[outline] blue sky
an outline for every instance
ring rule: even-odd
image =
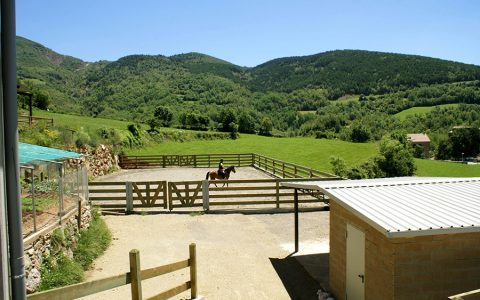
[[[131,54],[155,54],[170,55],[189,52],[202,52],[242,66],[254,66],[278,57],[305,55],[338,49],[360,49],[422,55],[480,65],[480,1],[452,0],[353,1],[285,0],[178,0],[162,1],[86,0],[80,1],[58,0],[17,0],[17,34],[38,42],[60,53],[80,58],[87,61],[112,60]]]

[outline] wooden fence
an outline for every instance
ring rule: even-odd
[[[51,118],[36,117],[24,115],[19,115],[18,118],[18,123],[23,123],[31,125],[29,126],[34,126],[39,124],[43,124],[47,127],[53,127],[54,123],[53,119]]]
[[[335,175],[324,172],[310,168],[287,162],[275,159],[265,156],[258,154],[253,154],[253,159],[252,166],[265,171],[277,177],[284,178],[320,178],[324,177],[329,178],[337,178]]]
[[[170,167],[174,166],[187,167],[217,167],[219,160],[223,158],[225,166],[233,165],[238,167],[251,166],[267,172],[279,178],[316,178],[321,177],[336,178],[336,176],[328,173],[291,163],[275,159],[263,155],[252,153],[245,153],[243,154],[203,154],[181,155],[163,155],[141,156],[121,156],[119,164],[123,169],[131,169],[155,167]]]
[[[162,155],[140,156],[120,156],[119,164],[121,168],[128,169],[132,169],[156,167],[170,167],[174,166],[187,167],[207,167],[218,166],[219,159],[223,158],[225,166],[231,165],[240,166],[251,166],[253,161],[252,154],[196,154],[192,155]]]
[[[150,181],[146,182],[89,182],[89,199],[93,205],[99,206],[101,210],[118,211],[124,211],[128,213],[132,212],[134,208],[149,207],[147,208],[159,207],[167,209],[167,201],[168,197],[166,181]]]
[[[160,208],[172,210],[176,208],[201,207],[205,210],[210,210],[210,206],[229,208],[239,208],[245,206],[257,206],[261,208],[279,208],[283,205],[293,203],[293,189],[281,186],[281,182],[331,180],[330,178],[286,179],[265,179],[243,180],[192,181],[170,182],[163,181],[147,182],[91,182],[89,191],[91,203],[99,207],[103,211],[113,211],[131,213],[137,208]],[[304,194],[299,203],[328,203],[328,199],[322,194],[315,193],[311,194]],[[143,189],[138,187],[143,185]]]
[[[142,300],[142,281],[186,268],[190,267],[190,280],[183,283],[175,287],[147,299],[151,300],[156,299],[168,299],[190,289],[191,291],[191,299],[195,299],[198,295],[197,286],[197,273],[196,250],[196,246],[193,242],[189,247],[189,258],[184,260],[165,265],[143,270],[141,270],[140,263],[140,255],[139,251],[135,249],[130,251],[129,255],[130,267],[130,272],[125,273],[93,281],[86,282],[32,294],[27,296],[27,300],[49,300],[74,299],[98,293],[128,284],[131,284],[131,292],[132,300]]]

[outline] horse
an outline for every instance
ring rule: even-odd
[[[220,174],[219,175],[217,170],[215,170],[207,172],[206,177],[207,181],[210,177],[210,180],[215,180],[217,179],[222,180],[220,179],[228,180],[230,176],[231,172],[236,173],[235,167],[234,166],[230,166],[226,168],[225,168],[223,178]],[[225,184],[224,182],[224,184],[223,187]],[[228,182],[227,185],[228,187]],[[216,184],[215,185],[216,187]]]

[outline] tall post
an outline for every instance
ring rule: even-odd
[[[58,181],[59,189],[59,224],[61,224],[64,210],[63,203],[64,192],[63,177],[63,164],[59,164],[58,166],[59,172],[58,171],[59,177]]]
[[[31,190],[32,204],[33,222],[34,228],[34,232],[38,231],[37,230],[36,213],[35,195],[34,190],[34,171],[35,170],[31,169]]]
[[[126,213],[129,214],[133,212],[133,187],[132,182],[126,182]]]
[[[16,79],[16,40],[15,17],[15,0],[1,0],[1,55],[3,106],[4,131],[5,165],[5,174],[7,205],[7,210],[9,245],[9,249],[11,284],[11,293],[12,299],[18,299],[22,300],[26,298],[25,279],[24,262],[23,257],[24,253],[22,233],[22,222],[19,177],[18,140],[17,88]]]
[[[191,299],[196,299],[198,295],[197,286],[197,273],[196,252],[196,245],[197,244],[193,243],[189,245],[189,252],[190,260],[189,258],[190,272],[191,292]]]
[[[280,197],[279,192],[280,188],[279,185],[280,181],[277,177],[277,179],[275,179],[276,185],[276,208],[279,208],[280,206]]]
[[[135,249],[134,249],[130,251],[129,256],[130,265],[131,285],[131,292],[132,300],[141,300],[142,298],[141,274],[140,257],[139,250]]]
[[[205,211],[209,211],[209,181],[207,180],[203,180],[202,183],[202,192],[203,208]]]
[[[294,217],[295,237],[295,252],[298,252],[299,250],[299,224],[298,205],[298,189],[295,188],[294,191]]]

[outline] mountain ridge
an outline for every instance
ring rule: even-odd
[[[29,88],[46,90],[51,96],[53,110],[128,119],[135,119],[159,105],[175,106],[190,110],[210,111],[212,119],[216,115],[208,106],[218,107],[228,105],[239,107],[244,106],[253,111],[273,106],[294,111],[301,108],[317,109],[323,105],[323,98],[334,100],[349,94],[383,94],[425,85],[467,81],[480,79],[480,66],[421,56],[361,50],[335,50],[309,55],[277,58],[251,68],[239,66],[209,55],[193,52],[168,56],[135,54],[122,57],[114,61],[87,62],[67,55],[60,54],[40,44],[17,36],[17,54],[18,78]],[[288,98],[291,93],[294,100],[279,104],[277,98]],[[265,107],[264,101],[273,102]]]

